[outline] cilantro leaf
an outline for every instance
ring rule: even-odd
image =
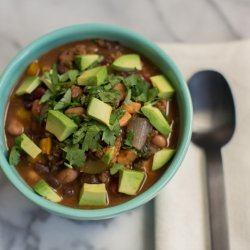
[[[41,98],[39,103],[42,104],[48,102],[52,96],[53,96],[51,91],[48,89]]]
[[[20,153],[20,148],[17,146],[13,146],[11,149],[9,156],[9,164],[15,166],[20,162],[20,158],[21,154]]]
[[[124,139],[124,144],[125,146],[130,148],[133,147],[134,132],[131,130],[127,133],[125,140]]]
[[[69,80],[71,81],[69,82],[74,82],[72,83],[76,82],[77,76],[79,75],[79,71],[77,70],[69,70],[64,73],[60,75],[58,75],[58,77],[60,82],[65,82]]]
[[[100,131],[99,127],[96,125],[92,125],[88,127],[82,144],[82,148],[85,152],[86,151],[90,149],[98,149],[101,147],[98,145],[98,141],[100,138],[101,134],[99,133]]]
[[[127,105],[131,102],[131,89],[128,89],[126,97],[124,101],[124,104]]]
[[[87,129],[87,126],[85,125],[83,125],[80,129],[75,132],[74,131],[73,138],[73,144],[77,144],[77,143],[81,142],[81,141],[84,137],[86,133]]]
[[[98,95],[100,99],[104,102],[109,103],[114,103],[112,102],[120,100],[121,96],[120,97],[119,91],[114,90],[112,91],[108,91],[104,92],[104,91],[99,93]]]
[[[57,72],[57,68],[56,64],[53,64],[52,67],[52,69],[50,77],[51,78],[52,84],[57,85],[59,82],[58,73]]]
[[[159,90],[156,88],[152,88],[148,90],[148,93],[147,100],[146,104],[154,104],[159,100],[158,93],[159,95]]]
[[[75,145],[67,146],[63,149],[66,153],[66,161],[67,159],[69,161],[69,165],[79,167],[83,165],[85,161],[86,157],[85,155],[85,151],[84,150],[79,148],[79,144],[77,144]]]
[[[114,131],[111,130],[107,128],[108,129],[105,129],[102,136],[102,140],[109,145],[112,145],[110,146],[114,145],[116,138]]]
[[[69,106],[71,102],[71,89],[68,89],[64,95],[60,100],[54,107],[54,110],[59,110],[65,108]]]

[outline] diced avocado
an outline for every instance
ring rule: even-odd
[[[150,105],[146,105],[141,108],[142,113],[148,118],[150,123],[161,133],[164,135],[168,135],[172,130],[168,122],[159,109]]]
[[[33,188],[35,192],[42,196],[43,197],[53,202],[60,202],[62,199],[62,197],[57,194],[43,179],[39,181],[38,181]]]
[[[163,149],[159,151],[154,154],[152,166],[152,170],[154,171],[159,169],[165,165],[171,158],[174,155],[175,151],[176,150],[170,149]]]
[[[107,190],[106,192],[105,184],[90,184],[84,183],[80,193],[79,205],[98,206],[106,206],[108,201],[107,200]]]
[[[175,91],[174,89],[167,79],[162,75],[157,75],[150,78],[151,81],[153,86],[157,88],[159,90],[159,94],[157,95],[161,98],[165,98],[167,99],[169,98],[173,95]]]
[[[109,147],[103,156],[102,155],[101,161],[108,165],[109,165],[113,157],[115,151],[115,147],[113,146],[111,147]]]
[[[28,135],[23,134],[19,136],[20,140],[20,146],[23,151],[24,151],[34,159],[43,151],[27,136]]]
[[[84,70],[88,68],[97,62],[100,61],[101,57],[100,55],[93,54],[89,54],[87,55],[77,55],[75,58],[75,62],[79,70],[83,71]]]
[[[88,105],[87,111],[87,115],[91,117],[96,120],[101,122],[108,126],[110,126],[109,122],[111,113],[112,111],[112,107],[109,105],[96,98],[92,97],[92,98]]]
[[[77,124],[72,120],[61,112],[60,111],[50,110],[49,110],[47,119],[46,124],[46,130],[56,136],[59,141],[63,141],[64,140],[72,134],[77,128]]]
[[[50,75],[52,72],[52,71],[51,69],[48,73],[48,71],[44,72],[43,76],[40,77],[41,80],[49,89],[50,90],[53,92],[54,90],[53,85],[51,80]]]
[[[123,193],[129,195],[136,195],[136,194],[139,190],[142,183],[145,177],[145,174],[142,172],[137,171],[133,170],[125,169],[124,170],[120,170],[119,175],[119,187],[118,191],[121,193]]]
[[[78,77],[77,81],[79,85],[96,85],[98,86],[104,83],[108,75],[107,68],[106,66],[99,66],[85,71]]]
[[[140,59],[139,55],[135,54],[126,54],[128,55],[123,55],[118,58],[113,62],[112,66],[115,70],[120,71],[126,71],[137,70],[141,70],[142,68],[141,60]]]
[[[41,82],[39,78],[40,77],[34,76],[29,76],[25,78],[22,82],[19,88],[17,89],[16,94],[17,95],[19,96],[25,94],[29,94],[35,90],[40,84]]]

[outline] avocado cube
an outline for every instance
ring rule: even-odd
[[[105,184],[90,184],[84,183],[80,193],[79,205],[96,206],[106,206],[108,202],[107,199],[107,193],[106,189]]]
[[[168,122],[159,109],[150,105],[146,105],[141,108],[142,113],[148,118],[151,125],[155,127],[158,131],[164,135],[167,135],[172,132],[172,130]]]
[[[171,159],[175,152],[175,150],[171,149],[163,149],[159,151],[154,154],[152,166],[152,170],[155,171],[161,168],[162,167]]]
[[[16,94],[17,95],[19,96],[25,94],[29,94],[35,90],[40,84],[41,82],[39,78],[40,77],[34,76],[29,76],[25,78],[22,82],[19,88],[17,89]]]
[[[98,121],[103,123],[108,126],[110,126],[109,122],[112,110],[112,107],[109,105],[96,98],[95,99],[93,96],[88,105],[87,111],[87,115]]]
[[[43,151],[25,134],[21,134],[20,137],[19,136],[21,143],[20,141],[20,146],[23,151],[24,151],[30,156],[34,159]]]
[[[104,83],[108,75],[107,68],[106,66],[99,66],[85,71],[78,77],[77,81],[79,85],[94,85],[98,86]]]
[[[121,194],[122,193],[129,195],[136,195],[136,194],[139,190],[142,183],[145,177],[145,174],[142,172],[136,171],[134,170],[124,169],[119,171],[119,186],[118,190]]]
[[[88,68],[97,62],[101,60],[102,57],[98,55],[94,54],[89,54],[87,55],[79,55],[75,56],[75,62],[79,70],[83,71],[84,70]]]
[[[109,165],[112,159],[115,152],[115,147],[113,146],[111,147],[109,147],[104,154],[101,159],[102,162],[108,165]]]
[[[53,202],[60,202],[62,199],[62,197],[57,194],[43,179],[41,179],[41,180],[37,182],[33,188],[34,191],[41,196]]]
[[[150,77],[150,79],[152,83],[153,86],[157,88],[159,92],[158,96],[161,98],[165,98],[168,99],[173,95],[175,91],[171,84],[169,82],[163,75],[155,75],[157,76]]]
[[[59,141],[62,141],[69,137],[77,128],[78,127],[76,123],[68,117],[61,112],[59,111],[54,110],[50,110],[48,113],[48,115],[46,123],[46,130],[56,136]]]
[[[123,55],[118,58],[113,62],[112,66],[115,70],[120,71],[125,71],[140,70],[142,69],[142,65],[141,63],[140,56],[136,54],[125,54],[127,55]]]

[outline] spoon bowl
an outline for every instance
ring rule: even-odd
[[[192,141],[201,147],[213,147],[211,146],[221,147],[227,143],[231,138],[235,129],[235,111],[232,93],[226,80],[221,74],[215,71],[208,70],[196,73],[189,81],[189,87],[193,103],[194,116],[193,125],[193,132]]]

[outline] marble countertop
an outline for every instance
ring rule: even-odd
[[[0,0],[0,72],[13,56],[23,47],[38,37],[57,28],[73,24],[91,22],[116,24],[130,29],[140,33],[155,41],[166,42],[187,42],[191,43],[228,41],[250,37],[250,21],[249,17],[250,11],[250,0],[167,0],[139,0],[135,1],[99,0],[86,1],[78,0],[71,1],[63,0]],[[23,197],[6,179],[0,171],[0,250],[125,250],[129,249],[138,250],[154,250],[154,206],[153,201],[131,212],[110,220],[98,221],[85,221],[81,222],[64,219],[48,213],[42,210]]]

